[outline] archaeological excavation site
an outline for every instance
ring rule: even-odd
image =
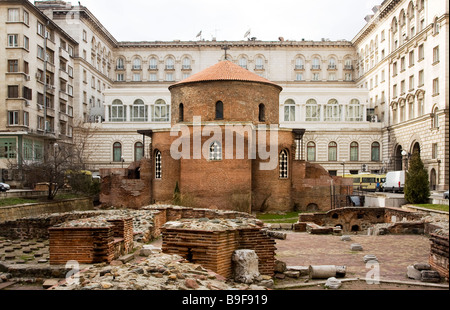
[[[296,223],[270,223],[257,218],[256,214],[235,211],[186,207],[160,204],[135,209],[111,208],[47,213],[20,217],[12,210],[3,210],[0,226],[0,289],[9,290],[29,288],[47,290],[265,290],[385,289],[405,289],[432,290],[448,289],[448,215],[436,214],[402,208],[349,207],[316,213],[299,213]]]

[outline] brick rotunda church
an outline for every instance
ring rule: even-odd
[[[107,205],[137,208],[154,203],[173,203],[174,193],[179,193],[181,200],[197,207],[242,211],[279,210],[329,210],[335,201],[332,197],[348,191],[347,180],[331,176],[319,165],[303,161],[303,129],[288,129],[279,127],[279,97],[282,87],[229,61],[224,60],[169,87],[171,94],[171,128],[159,130],[139,130],[147,139],[151,139],[151,146],[143,160],[125,169],[101,169],[102,183],[101,202]]]

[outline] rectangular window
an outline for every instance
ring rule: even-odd
[[[23,98],[27,99],[28,100],[32,100],[32,90],[24,86],[23,89]]]
[[[24,66],[23,70],[25,74],[29,74],[29,63],[26,61],[24,61]]]
[[[166,76],[166,81],[173,81],[174,79],[173,78],[173,74],[171,73],[167,73]]]
[[[303,75],[301,73],[297,73],[296,76],[296,81],[302,81],[303,79]]]
[[[8,60],[8,72],[10,73],[14,73],[19,72],[19,69],[18,60]]]
[[[24,49],[29,50],[29,38],[26,36],[24,36],[24,46],[23,44]]]
[[[69,85],[68,86],[67,88],[69,96],[73,96],[73,86]]]
[[[345,73],[345,81],[352,81],[352,74],[350,73]]]
[[[411,92],[414,88],[414,75],[413,75],[409,77],[409,89]]]
[[[400,72],[404,71],[405,69],[405,57],[402,57],[400,61]]]
[[[438,143],[433,143],[432,146],[432,159],[437,159],[438,157]]]
[[[38,44],[37,49],[37,57],[43,60],[44,60],[45,55],[44,57],[45,52],[44,54],[44,49],[40,46]]]
[[[19,9],[17,8],[10,8],[12,9],[8,9],[8,22],[18,22],[19,20]]]
[[[284,107],[284,121],[289,122],[294,122],[295,120],[295,106],[293,105],[288,105]]]
[[[439,78],[437,78],[433,80],[433,95],[438,95],[439,93]]]
[[[8,98],[18,98],[19,96],[19,86],[15,85],[11,85],[9,86],[8,87]]]
[[[436,46],[433,50],[433,63],[435,63],[439,62],[439,46]]]
[[[44,25],[42,23],[38,22],[37,25],[37,33],[42,36],[44,36]]]
[[[320,76],[319,73],[313,73],[313,75],[312,80],[315,81],[319,81]]]
[[[87,42],[87,34],[86,30],[83,30],[82,37],[83,41]]]
[[[134,73],[133,76],[133,81],[136,82],[137,82],[141,81],[141,74],[139,73]]]
[[[400,85],[401,95],[405,94],[406,90],[406,85],[405,80],[402,80]]]
[[[414,65],[414,51],[410,51],[409,54],[409,65],[410,67]]]
[[[70,66],[68,66],[68,73],[69,77],[73,78],[73,68]]]
[[[8,34],[8,47],[18,47],[18,34]]]
[[[28,127],[29,125],[29,112],[24,111],[23,114],[23,125]]]
[[[124,81],[124,74],[123,73],[119,73],[118,75],[117,73],[117,81],[121,81],[120,82]]]
[[[155,73],[151,73],[149,76],[149,80],[153,82],[157,81],[157,75]]]
[[[424,70],[420,70],[422,71],[419,71],[419,76],[418,85],[419,87],[424,85]]]
[[[397,84],[393,85],[393,97],[396,98],[397,96],[397,85],[395,85]]]
[[[27,25],[29,25],[29,14],[28,12],[24,10],[23,13],[23,22]]]
[[[0,158],[9,158],[11,159],[16,158],[16,139],[12,138],[0,138]]]
[[[393,76],[396,76],[398,72],[397,71],[397,62],[394,62],[393,65],[393,70],[392,68],[393,74]]]
[[[8,125],[10,126],[14,126],[19,125],[19,111],[8,111]]]
[[[419,44],[418,51],[418,60],[420,60],[424,59],[424,46],[422,43],[420,46]]]

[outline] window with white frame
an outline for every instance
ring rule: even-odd
[[[134,101],[131,111],[131,121],[136,122],[146,122],[148,119],[147,114],[148,116],[148,109],[143,100],[139,99],[138,99]]]
[[[350,145],[350,161],[358,161],[359,159],[359,144],[356,142],[352,142]]]
[[[256,57],[255,62],[255,69],[260,70],[264,69],[264,60],[261,56],[257,56],[259,57]]]
[[[121,100],[117,99],[115,100],[114,100],[110,108],[110,118],[111,122],[122,122],[126,120],[126,111],[124,106]]]
[[[133,81],[136,82],[140,82],[141,80],[141,74],[139,73],[133,73]]]
[[[291,99],[289,99],[285,101],[284,106],[284,121],[287,122],[294,122],[295,120],[295,102]]]
[[[139,58],[134,58],[133,63],[133,70],[140,70],[141,68],[141,59]]]
[[[301,73],[296,73],[296,81],[302,81],[303,79],[303,74]]]
[[[157,68],[158,62],[156,58],[152,57],[151,59],[150,57],[149,65],[149,69],[152,70],[156,70]]]
[[[328,69],[335,69],[337,68],[336,63],[336,62],[335,58],[330,58],[329,61]]]
[[[287,150],[282,150],[279,155],[279,175],[280,179],[288,179],[289,175],[288,170],[288,163],[289,157],[288,159],[288,154]]]
[[[341,117],[342,107],[341,107],[336,99],[331,99],[325,107],[325,121],[340,121]]]
[[[337,143],[335,142],[330,142],[328,146],[328,161],[337,161]]]
[[[239,57],[239,66],[241,66],[243,68],[247,69],[247,59],[245,57],[241,57],[240,59]]]
[[[433,63],[435,63],[439,62],[439,46],[437,46],[433,48]]]
[[[347,108],[347,121],[362,121],[363,119],[363,107],[358,99],[352,99],[350,102],[350,103]]]
[[[118,73],[117,75],[117,79],[116,80],[120,82],[124,81],[124,74],[122,73]]]
[[[318,70],[319,68],[320,70],[320,59],[318,57],[314,57],[312,61],[312,69]]]
[[[169,107],[163,99],[158,99],[152,107],[152,120],[155,122],[168,122],[169,120]]]
[[[191,62],[190,58],[186,57],[184,59],[183,57],[182,65],[182,69],[186,70],[190,70],[191,68]]]
[[[149,75],[149,79],[152,83],[153,82],[157,81],[157,74],[155,73],[150,73]]]
[[[295,65],[295,69],[300,70],[304,69],[304,62],[302,58],[296,58]]]
[[[121,70],[125,69],[124,68],[124,62],[123,58],[118,58],[117,61],[116,65],[116,69]]]
[[[350,73],[345,73],[345,81],[352,81],[352,74]]]
[[[18,47],[18,34],[9,34],[7,35],[8,39],[8,47]]]
[[[437,78],[433,80],[433,91],[432,89],[433,93],[431,94],[435,95],[438,95],[439,93],[439,78]]]
[[[320,111],[321,111],[320,107],[315,99],[309,99],[306,103],[306,121],[320,121]]]
[[[174,77],[173,73],[166,73],[166,79],[164,80],[169,81],[174,81]]]
[[[174,59],[170,57],[166,59],[165,69],[168,70],[173,70],[174,68]]]
[[[220,142],[216,141],[212,142],[209,149],[209,160],[212,161],[218,161],[222,160],[222,147]]]
[[[20,12],[18,8],[11,8],[9,9],[8,10],[8,22],[19,22],[20,17]]]
[[[8,125],[11,126],[15,126],[19,125],[19,111],[8,111]]]

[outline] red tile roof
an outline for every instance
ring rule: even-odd
[[[235,64],[230,61],[226,60],[227,61],[222,61],[216,64],[181,81],[170,86],[169,89],[174,86],[190,83],[209,81],[243,81],[264,83],[273,85],[280,88],[282,87],[254,73]]]

